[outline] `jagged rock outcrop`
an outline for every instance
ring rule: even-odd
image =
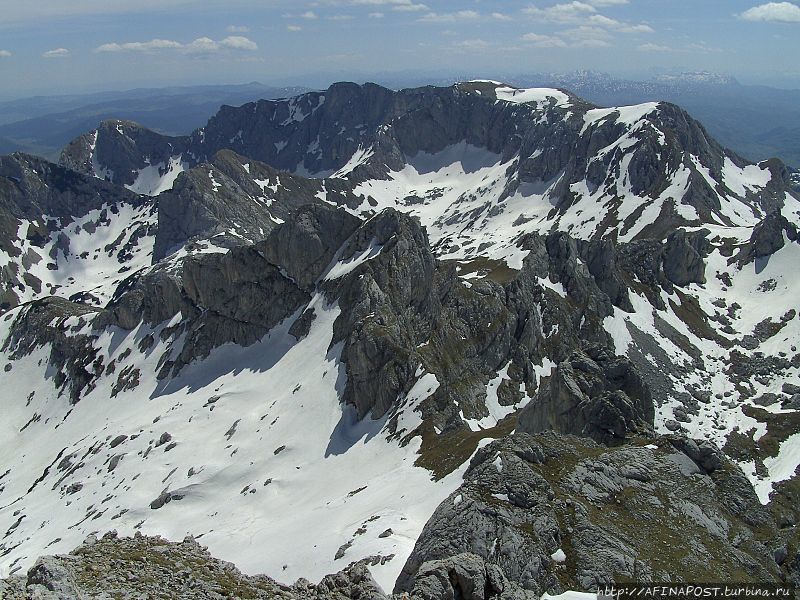
[[[247,346],[263,338],[271,328],[294,314],[309,302],[316,281],[323,273],[344,241],[362,221],[340,209],[322,204],[311,204],[299,210],[296,218],[277,226],[267,239],[257,244],[234,247],[227,253],[196,254],[181,259],[178,267],[160,266],[140,277],[135,277],[123,284],[94,324],[97,329],[112,324],[130,330],[143,321],[152,325],[158,325],[180,313],[182,322],[175,335],[186,334],[176,358],[164,363],[161,375],[177,374],[186,364],[206,356],[215,348],[229,342]]]
[[[367,445],[383,461],[383,442],[423,471],[416,498],[467,461],[488,438],[507,438],[478,453],[459,495],[440,507],[405,571],[402,587],[418,597],[527,597],[619,579],[780,578],[776,563],[794,564],[792,480],[772,492],[782,508],[779,528],[756,502],[747,481],[712,444],[675,437],[651,440],[656,404],[661,426],[680,431],[685,422],[719,442],[744,415],[760,424],[738,434],[737,458],[754,461],[753,478],[774,475],[756,453],[777,457],[795,429],[794,392],[777,392],[776,379],[795,377],[793,282],[783,272],[745,278],[734,254],[743,229],[767,214],[739,255],[764,258],[798,235],[783,204],[793,202],[778,164],[752,165],[721,148],[680,108],[663,104],[601,110],[559,90],[519,90],[478,82],[393,92],[374,85],[343,84],[298,98],[223,109],[207,127],[180,141],[112,122],[66,151],[64,161],[86,175],[45,164],[0,177],[0,206],[11,198],[15,210],[0,214],[0,226],[11,232],[3,274],[13,289],[3,304],[35,300],[9,317],[3,380],[29,388],[9,405],[25,456],[40,458],[33,433],[59,441],[32,488],[19,467],[0,475],[0,495],[21,499],[0,548],[4,564],[28,560],[22,545],[40,543],[32,524],[67,495],[68,530],[53,522],[43,526],[67,536],[103,526],[138,527],[142,509],[153,532],[176,510],[202,516],[209,532],[240,523],[238,514],[206,509],[230,499],[274,512],[264,530],[295,511],[322,514],[314,508],[262,501],[295,489],[322,456],[361,473],[353,458]],[[374,478],[313,501],[363,523],[349,538],[326,540],[326,561],[355,557],[371,518]],[[311,587],[303,585],[284,592],[380,598],[363,563]],[[736,301],[761,293],[781,310],[753,321]],[[39,367],[78,408],[54,400],[49,381],[27,377],[32,352],[45,347]],[[382,548],[372,565],[391,561],[392,530],[382,521],[369,542]],[[63,216],[33,219],[36,210],[64,201]],[[221,475],[236,461],[236,490]],[[787,410],[754,412],[751,404],[778,404]],[[79,412],[94,423],[90,431],[74,425]],[[630,523],[653,529],[644,542]],[[119,184],[153,195],[150,199],[123,191]],[[737,321],[754,334],[735,338]],[[99,426],[113,402],[120,412]],[[202,466],[195,454],[209,436]],[[70,215],[98,207],[89,220]],[[287,425],[297,409],[305,420]],[[244,357],[233,366],[217,358]],[[313,422],[317,436],[303,439]]]
[[[48,297],[29,304],[14,322],[8,337],[4,342],[2,349],[10,353],[11,358],[19,358],[31,354],[35,349],[50,346],[49,363],[55,370],[53,383],[60,393],[67,392],[70,402],[74,404],[79,401],[82,393],[92,388],[95,378],[104,373],[103,357],[93,345],[93,339],[88,330],[88,325],[97,313],[96,309],[82,304],[73,303],[58,297]]]
[[[539,600],[540,596],[531,591],[522,589],[519,585],[508,580],[500,567],[475,554],[463,553],[446,559],[426,562],[420,568],[416,575],[410,597],[415,600],[486,600],[490,599],[503,600]]]
[[[54,270],[59,256],[71,257],[70,240],[65,231],[75,221],[95,210],[100,211],[98,223],[106,222],[123,207],[141,207],[145,202],[133,193],[92,177],[75,172],[37,157],[17,153],[7,156],[0,156],[0,255],[5,255],[6,260],[0,269],[0,314],[26,300],[45,295],[49,291],[42,278],[30,272],[40,263]],[[121,262],[130,250],[120,243],[120,247],[114,248]],[[132,235],[139,237],[145,233],[146,227]],[[87,230],[94,224],[86,223]]]
[[[484,573],[496,572],[535,596],[571,589],[590,590],[600,585],[631,580],[650,582],[722,577],[725,581],[781,581],[782,575],[772,551],[782,543],[772,516],[760,503],[741,470],[715,450],[678,436],[648,439],[616,448],[601,447],[588,440],[549,432],[535,435],[517,433],[482,448],[472,459],[463,485],[439,506],[425,527],[398,580],[395,592],[415,590],[429,580],[432,561],[446,562],[467,552],[485,561]],[[448,567],[442,566],[434,579],[447,588]]]
[[[360,219],[343,210],[336,210],[327,204],[310,204],[304,206],[285,224],[277,228],[272,236],[261,247],[267,259],[279,266],[302,288],[312,287],[328,267],[338,252],[344,257],[351,256],[346,254],[346,249],[340,252],[340,248],[344,240],[348,239],[362,223]]]
[[[89,175],[83,174],[49,162],[41,158],[20,153],[0,157],[0,213],[19,219],[36,220],[44,216],[69,220],[81,217],[92,210],[121,203],[138,204],[145,202],[135,194]]]
[[[420,361],[409,355],[430,332],[432,318],[440,309],[433,282],[436,265],[425,233],[417,221],[393,210],[387,210],[370,220],[349,238],[341,250],[341,258],[349,257],[355,268],[344,276],[336,291],[342,311],[334,326],[333,344],[343,341],[342,360],[347,366],[348,377],[343,396],[344,401],[356,407],[360,419],[370,412],[373,418],[379,418],[387,412],[401,393],[408,390]],[[360,262],[358,258],[366,253],[374,255],[371,260]]]
[[[778,211],[767,214],[754,228],[749,241],[739,251],[737,259],[740,264],[745,264],[755,260],[767,258],[784,247],[786,238],[791,242],[800,242],[800,233],[798,233],[797,227]]]
[[[688,234],[682,229],[678,229],[668,237],[664,245],[662,256],[664,272],[669,281],[680,287],[693,283],[703,284],[706,280],[705,275],[706,266],[704,260],[711,248],[707,236],[709,232],[704,230]]]
[[[531,235],[523,242],[530,252],[520,272],[476,280],[467,285],[455,274],[452,263],[437,263],[424,230],[416,219],[389,209],[364,222],[341,209],[319,202],[300,207],[289,221],[276,226],[262,242],[221,253],[198,254],[182,258],[176,265],[160,265],[123,283],[92,325],[98,331],[111,324],[130,330],[143,321],[154,327],[180,314],[182,323],[162,334],[181,346],[167,350],[159,376],[167,377],[226,343],[253,344],[279,323],[295,314],[298,320],[291,331],[300,339],[314,314],[299,314],[318,288],[342,310],[334,326],[333,346],[342,342],[341,359],[348,373],[342,401],[355,407],[359,416],[381,417],[395,408],[424,371],[434,373],[441,386],[421,408],[423,415],[445,430],[463,426],[463,419],[485,417],[486,383],[507,363],[510,382],[502,391],[500,402],[510,406],[521,400],[520,388],[537,390],[537,376],[530,367],[547,356],[565,362],[581,343],[595,344],[596,356],[611,369],[622,369],[609,356],[610,339],[602,324],[616,305],[632,310],[624,283],[632,279],[626,263],[616,258],[620,250],[611,242],[579,243],[565,234]],[[570,422],[569,431],[612,440],[652,423],[652,403],[644,391],[631,392],[630,381],[612,382],[585,384],[587,396],[553,393],[554,384],[538,392],[536,406],[561,413],[564,419],[531,417],[532,432]],[[543,279],[562,284],[566,298],[541,283]],[[611,375],[615,381],[628,375]],[[634,395],[628,398],[620,387]]]
[[[9,598],[71,598],[160,594],[185,598],[284,598],[288,600],[382,600],[403,598],[410,600],[470,599],[535,600],[544,592],[558,593],[567,589],[590,590],[631,579],[646,582],[722,577],[726,582],[747,583],[780,582],[793,575],[783,552],[787,532],[780,530],[768,508],[761,506],[743,473],[712,445],[679,436],[637,439],[633,444],[615,448],[599,446],[589,440],[547,432],[539,435],[514,434],[480,449],[472,459],[461,486],[442,503],[430,519],[402,571],[392,596],[388,596],[372,581],[366,561],[356,563],[314,585],[303,579],[286,586],[266,576],[244,576],[231,564],[215,559],[190,536],[178,544],[154,537],[118,538],[115,532],[89,539],[69,555],[40,558],[27,574],[0,581],[0,590]]]
[[[527,102],[523,92],[488,82],[468,82],[446,88],[430,87],[393,91],[374,84],[336,83],[324,92],[312,92],[295,98],[254,102],[237,108],[225,106],[204,128],[187,137],[172,138],[142,131],[128,123],[110,122],[73,143],[62,156],[62,163],[85,173],[107,172],[126,184],[146,165],[167,164],[169,156],[190,168],[215,160],[216,153],[226,149],[287,171],[324,177],[337,172],[352,186],[369,179],[383,179],[406,166],[419,153],[433,154],[458,144],[485,149],[511,164],[501,201],[528,184],[553,183],[549,198],[555,207],[547,217],[558,226],[580,200],[573,186],[586,186],[591,196],[602,192],[606,214],[594,225],[591,238],[612,237],[637,229],[639,238],[666,239],[676,227],[720,222],[732,225],[730,213],[721,208],[735,183],[726,187],[725,164],[738,170],[748,163],[716,143],[699,123],[674,104],[654,103],[633,107],[637,117],[631,121],[630,111],[597,108],[571,94],[558,90],[543,91]],[[735,193],[759,215],[781,209],[789,182],[779,161],[759,164],[759,168],[769,173],[765,185]],[[636,224],[651,202],[660,206],[658,216],[638,228]],[[679,173],[688,183],[680,198],[672,198],[671,185]],[[637,207],[619,211],[623,195],[631,193],[642,200]],[[356,207],[362,202],[346,192],[338,201]],[[678,210],[676,201],[689,210]],[[618,184],[624,178],[628,189]]]
[[[226,248],[263,240],[279,224],[290,219],[298,208],[306,204],[322,202],[316,197],[322,187],[318,182],[280,173],[267,165],[228,151],[219,151],[208,162],[179,175],[172,189],[158,196],[158,223],[153,260],[158,261],[193,239],[212,239],[215,245]]]
[[[627,358],[615,356],[600,346],[589,346],[583,351],[575,351],[567,361],[559,363],[550,376],[542,385],[530,404],[520,412],[518,430],[530,433],[552,430],[561,433],[589,437],[601,443],[618,443],[632,434],[652,431],[655,410],[649,388],[635,367]]]

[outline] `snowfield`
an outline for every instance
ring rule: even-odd
[[[16,391],[4,407],[0,454],[15,457],[11,473],[0,482],[1,525],[25,541],[4,557],[0,577],[29,567],[39,554],[68,552],[91,533],[115,529],[123,536],[138,531],[178,539],[193,533],[219,558],[232,561],[246,573],[272,573],[288,583],[300,577],[317,579],[365,556],[393,557],[372,570],[376,581],[386,589],[391,589],[422,528],[436,506],[460,484],[462,469],[435,483],[429,471],[414,466],[419,439],[403,447],[386,441],[385,420],[356,422],[353,412],[338,402],[343,382],[336,349],[328,350],[338,308],[311,301],[318,316],[308,337],[298,344],[288,333],[288,321],[250,348],[223,347],[164,386],[155,377],[157,346],[142,354],[137,346],[146,335],[160,333],[143,326],[131,332],[114,331],[99,339],[100,350],[118,362],[118,368],[136,365],[141,380],[137,389],[113,394],[109,378],[73,407],[58,397],[50,378],[42,379],[38,363],[47,360],[43,350],[0,376],[0,386],[7,387],[12,376]],[[3,317],[1,335],[5,339],[14,311]],[[49,534],[49,524],[58,524],[63,533],[57,541]],[[164,492],[172,499],[156,510],[151,506]],[[339,559],[336,551],[350,543]],[[27,425],[33,412],[39,417]],[[392,535],[378,537],[390,528]]]

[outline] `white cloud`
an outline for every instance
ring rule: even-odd
[[[428,6],[424,4],[415,2],[412,0],[350,0],[349,4],[353,5],[374,6],[384,6],[389,8],[394,11],[409,12],[413,12],[429,10]]]
[[[741,19],[749,21],[776,22],[789,23],[800,23],[800,6],[789,2],[771,2],[753,7],[745,11],[738,15]]]
[[[46,59],[50,59],[63,58],[70,56],[70,51],[65,48],[58,48],[44,52],[41,56]]]
[[[559,35],[568,39],[573,39],[577,43],[583,40],[599,39],[607,41],[613,39],[614,36],[607,30],[601,27],[589,25],[583,25],[578,27],[573,28],[562,31]]]
[[[155,52],[165,50],[175,50],[187,53],[211,53],[226,49],[249,51],[254,51],[258,49],[257,44],[245,36],[229,36],[218,42],[208,37],[202,37],[185,44],[174,40],[156,39],[144,42],[107,43],[97,47],[94,51],[98,53],[129,52]]]
[[[585,0],[590,4],[597,7],[604,7],[609,6],[624,5],[629,3],[629,0]]]
[[[563,48],[567,47],[566,41],[556,36],[544,35],[533,33],[529,33],[522,36],[523,41],[528,42],[537,47],[544,48]]]
[[[533,33],[529,33],[522,36],[522,40],[536,47],[547,48],[601,48],[610,47],[614,37],[608,30],[598,27],[585,25],[562,31],[555,35],[545,35]]]
[[[401,4],[397,5],[392,8],[393,11],[404,12],[417,12],[422,11],[429,10],[428,6],[424,4],[418,3],[419,4],[411,3],[406,4]]]
[[[596,9],[592,5],[577,0],[567,3],[558,4],[545,8],[539,8],[535,6],[530,6],[522,10],[524,13],[541,20],[565,23],[571,22],[583,18],[592,13],[596,13]]]
[[[582,48],[601,48],[610,47],[611,43],[607,40],[596,38],[588,38],[584,39],[578,40],[572,44],[573,47]]]
[[[722,52],[723,50],[719,48],[708,46],[704,41],[691,43],[683,47],[677,47],[653,43],[647,43],[639,45],[636,49],[642,52],[665,53],[682,53],[695,54],[699,52],[706,53],[713,53]]]
[[[10,51],[6,50],[0,50],[0,58],[7,58],[12,56],[12,54]]]
[[[612,27],[616,27],[620,25],[620,22],[618,21],[599,14],[595,14],[588,17],[588,22],[599,26]]]
[[[382,12],[372,12],[367,16],[371,19],[381,19],[385,17],[385,14]]]
[[[297,25],[288,25],[287,28],[288,31],[293,32],[297,32],[302,31],[302,27]]]
[[[722,48],[713,47],[708,45],[703,41],[698,41],[700,42],[691,43],[686,47],[690,50],[701,52],[710,53],[716,53],[723,52]]]
[[[656,52],[663,53],[674,52],[675,50],[671,47],[665,45],[661,45],[653,43],[646,43],[638,46],[638,51],[649,52]]]
[[[257,44],[251,40],[243,36],[229,36],[219,42],[219,45],[223,47],[234,49],[250,51],[254,51],[258,50]]]
[[[651,27],[645,24],[630,24],[613,19],[600,14],[594,14],[588,17],[587,21],[591,24],[616,30],[625,33],[653,33],[654,31]]]
[[[606,28],[622,33],[654,33],[653,27],[643,23],[636,24],[614,19],[599,13],[594,6],[607,6],[613,4],[621,4],[625,3],[618,0],[594,0],[580,1],[576,0],[571,2],[557,4],[543,9],[533,5],[523,9],[523,13],[538,21],[555,23],[567,25],[587,25]]]
[[[209,53],[218,51],[220,47],[219,44],[212,39],[207,37],[202,37],[194,40],[190,43],[184,46],[183,49],[190,53]]]
[[[153,51],[165,49],[173,49],[182,48],[183,44],[172,40],[155,39],[145,42],[107,43],[97,47],[94,51],[99,53],[102,52],[115,52],[138,51]]]
[[[481,16],[478,12],[471,10],[462,10],[457,12],[447,13],[436,13],[432,12],[425,15],[420,18],[419,21],[424,22],[432,22],[436,23],[453,22],[461,20],[473,20],[477,19]]]
[[[499,21],[512,21],[513,19],[512,17],[506,14],[498,12],[494,12],[490,14],[492,18]]]
[[[320,17],[312,10],[309,10],[302,13],[287,13],[282,15],[282,18],[287,19],[293,19],[316,20]]]
[[[246,26],[242,26],[230,25],[225,29],[229,33],[246,33],[250,31],[250,28]]]
[[[352,20],[355,18],[351,15],[339,14],[335,14],[325,18],[330,21],[343,22]]]
[[[646,24],[631,24],[621,23],[617,28],[618,31],[625,33],[654,33],[654,29]]]
[[[467,39],[453,44],[454,47],[470,50],[476,50],[488,48],[490,45],[490,43],[482,39]]]

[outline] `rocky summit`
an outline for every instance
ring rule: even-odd
[[[67,145],[58,165],[20,153],[0,159],[0,481],[0,597],[28,598],[536,599],[622,582],[707,581],[800,583],[798,524],[800,421],[800,281],[800,197],[788,169],[778,159],[753,164],[719,145],[691,115],[669,102],[602,108],[558,89],[517,89],[494,81],[393,91],[373,84],[341,83],[296,97],[221,108],[205,127],[183,137],[168,137],[127,121],[107,121]]]

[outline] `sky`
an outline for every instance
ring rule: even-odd
[[[547,0],[526,1],[454,0],[55,0],[0,0],[0,95],[7,97],[37,93],[56,94],[150,86],[259,82],[268,84],[319,85],[342,79],[361,81],[380,73],[418,73],[499,78],[503,75],[568,71],[589,69],[641,80],[660,73],[703,70],[732,75],[744,83],[759,83],[800,89],[800,5],[787,1],[763,3],[756,0]]]

